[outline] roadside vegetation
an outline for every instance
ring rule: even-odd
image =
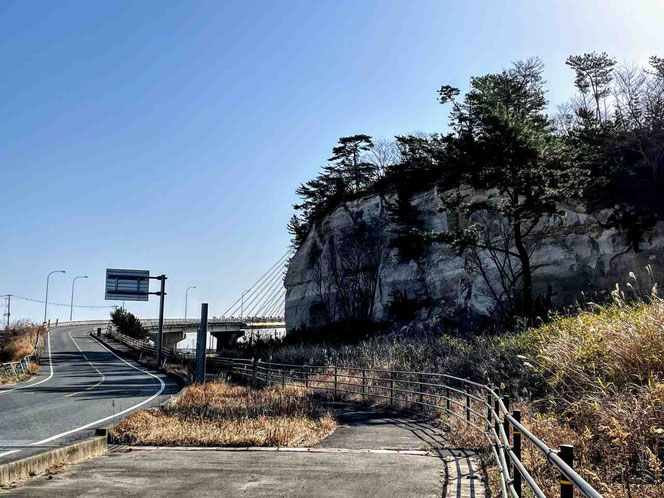
[[[452,335],[430,324],[414,325],[356,340],[331,341],[326,333],[317,342],[313,330],[305,342],[292,337],[226,351],[237,356],[256,357],[279,363],[346,366],[445,373],[504,386],[522,413],[525,424],[551,448],[565,443],[575,445],[576,468],[606,497],[664,497],[664,301],[657,296],[656,285],[641,295],[638,283],[633,277],[625,292],[616,287],[610,303],[589,305],[568,314],[552,316],[548,322],[539,326],[501,335],[464,336]],[[539,454],[524,443],[524,460],[544,489],[554,493],[559,479]],[[488,449],[481,434],[469,432],[464,423],[445,417],[442,422],[449,425],[453,444]]]
[[[6,363],[19,361],[33,352],[38,333],[43,334],[45,330],[43,326],[30,323],[25,321],[15,323],[0,333],[0,363]],[[38,365],[32,362],[28,366],[27,372],[17,375],[11,375],[5,374],[3,369],[0,369],[0,384],[19,382],[25,380],[38,371]]]
[[[200,385],[190,386],[180,399],[173,404],[135,413],[124,420],[112,430],[111,436],[115,443],[139,445],[180,446],[230,446],[234,447],[253,446],[310,446],[331,433],[337,425],[329,412],[318,403],[311,393],[297,387],[268,387],[259,389],[243,386],[235,386],[221,380]]]
[[[118,331],[120,333],[139,340],[145,340],[149,337],[149,333],[146,327],[144,327],[140,321],[140,319],[133,314],[120,307],[113,310],[110,314],[111,321]]]

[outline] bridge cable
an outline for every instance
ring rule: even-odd
[[[274,314],[279,308],[283,307],[284,311],[284,314],[279,315],[279,316],[283,316],[285,315],[285,298],[286,294],[285,291],[282,297],[282,298],[277,301],[276,306],[274,306],[269,309],[270,315],[271,317],[273,312]]]
[[[270,317],[275,316],[271,314],[277,310],[279,306],[278,306],[283,297],[284,296],[278,296],[276,300],[265,310],[265,315]]]
[[[233,316],[244,307],[247,308],[258,298],[262,295],[267,288],[272,285],[275,281],[280,279],[282,274],[282,268],[278,268],[273,271],[271,275],[258,286],[253,292],[249,293],[249,298],[245,297],[244,301],[237,305],[230,315],[231,317]]]
[[[262,303],[266,296],[271,295],[271,293],[282,280],[283,275],[280,271],[271,279],[270,283],[265,286],[260,293],[256,294],[249,302],[245,303],[245,309],[250,310],[246,312],[249,317],[255,308]],[[257,299],[258,301],[250,308],[249,308]]]
[[[233,316],[241,306],[241,302],[243,298],[248,293],[250,297],[256,292],[273,276],[274,272],[279,270],[281,264],[284,260],[283,255],[278,261],[253,284],[230,306],[222,315],[223,317],[229,314]]]
[[[265,301],[270,299],[274,292],[279,286],[280,283],[283,287],[283,278],[277,278],[271,282],[270,286],[265,288],[263,293],[263,297],[260,297],[258,300],[250,309],[246,305],[245,308],[250,310],[246,313],[253,314],[256,309],[266,302]],[[282,275],[279,276],[282,277]]]
[[[289,255],[291,251],[289,250],[275,263],[253,284],[247,290],[251,290],[268,274],[272,273],[273,269],[285,260]],[[233,309],[236,305],[241,302],[242,296],[236,300],[220,317],[225,317],[226,314]]]
[[[280,297],[281,293],[284,290],[283,287],[277,289],[263,304],[260,309],[256,310],[256,316],[260,316],[262,311],[264,312],[271,308],[275,301]]]

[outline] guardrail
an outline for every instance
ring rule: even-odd
[[[157,346],[147,341],[139,340],[120,333],[109,328],[104,335],[117,341],[122,343],[127,346],[142,353],[156,356],[157,350]],[[190,360],[194,360],[196,356],[196,353],[182,352],[162,347],[162,354],[164,358],[173,361]],[[205,354],[214,353],[214,350],[208,349]]]
[[[208,325],[228,323],[235,324],[261,324],[259,323],[280,325],[285,323],[283,317],[247,317],[243,319],[231,318],[213,318],[208,321]],[[87,326],[106,326],[111,320],[89,320],[87,321],[78,321],[60,322],[51,325],[51,328],[62,327]],[[196,319],[164,319],[164,325],[166,328],[184,326],[196,326],[200,325],[200,318]],[[140,322],[145,326],[151,328],[157,328],[159,319],[144,319]]]
[[[206,359],[208,365],[257,383],[293,385],[330,394],[335,398],[343,394],[363,400],[374,398],[405,409],[416,407],[421,411],[425,410],[441,412],[459,419],[469,427],[483,434],[491,445],[491,452],[498,468],[502,497],[521,498],[524,481],[535,497],[546,498],[545,494],[522,462],[522,443],[527,442],[544,456],[552,467],[560,473],[560,495],[564,498],[572,497],[575,489],[588,498],[601,498],[601,494],[586,482],[573,468],[573,446],[561,445],[558,451],[550,448],[526,428],[521,422],[520,410],[510,410],[510,399],[494,386],[481,384],[450,375],[437,373],[330,366],[295,365],[265,362],[256,359],[216,357]]]
[[[147,341],[139,340],[111,330],[110,327],[105,336],[113,339],[131,348],[146,354],[155,355],[157,354],[157,346],[154,345]],[[162,347],[162,356],[166,359],[172,359],[176,354],[170,349]]]

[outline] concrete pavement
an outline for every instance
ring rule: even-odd
[[[169,498],[222,496],[227,497],[300,497],[304,498],[371,497],[439,497],[443,496],[483,498],[484,491],[477,459],[465,450],[446,449],[445,436],[435,427],[412,418],[369,409],[347,407],[338,411],[338,419],[343,426],[315,447],[286,449],[266,448],[183,448],[117,447],[106,455],[63,469],[51,477],[39,477],[5,493],[17,497],[152,497]]]

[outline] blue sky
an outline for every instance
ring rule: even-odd
[[[188,304],[195,314],[201,302],[210,302],[210,314],[219,314],[254,280],[286,251],[289,239],[285,229],[298,184],[314,175],[340,136],[363,132],[378,137],[417,131],[435,132],[445,129],[447,110],[436,103],[436,89],[447,83],[465,88],[470,76],[498,71],[517,59],[538,55],[545,61],[550,101],[554,106],[572,95],[572,72],[563,64],[567,55],[602,49],[621,60],[645,62],[650,54],[664,55],[664,6],[657,0],[611,1],[357,1],[121,2],[3,0],[0,4],[1,115],[0,126],[0,291],[43,300],[46,273],[57,268],[68,272],[52,277],[51,300],[68,304],[72,277],[86,273],[91,278],[77,281],[77,303],[89,305],[115,304],[103,301],[103,279],[105,267],[148,269],[168,275],[166,316],[182,316],[185,287],[195,285]],[[12,317],[41,320],[44,305],[13,300]],[[148,303],[130,303],[127,308],[143,317],[155,317],[159,306],[155,297]],[[77,319],[106,316],[102,310],[75,310]],[[49,317],[67,318],[68,308],[50,307]]]

